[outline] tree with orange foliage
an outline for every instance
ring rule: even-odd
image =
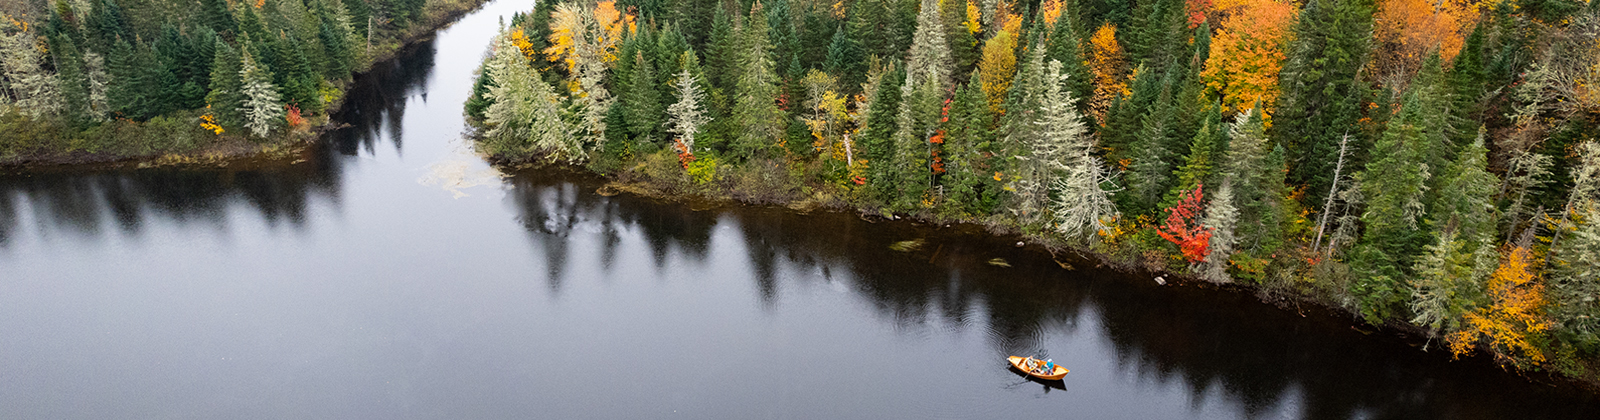
[[[1292,35],[1290,31],[1296,12],[1293,5],[1283,0],[1219,0],[1216,5],[1218,12],[1224,16],[1219,23],[1217,33],[1212,39],[1209,56],[1201,75],[1206,84],[1207,94],[1220,99],[1229,111],[1238,111],[1259,101],[1271,110],[1280,90],[1278,78]]]
[[[1445,63],[1452,61],[1462,48],[1465,39],[1478,19],[1478,5],[1469,0],[1378,0],[1373,32],[1377,42],[1376,65],[1383,82],[1395,86],[1401,86],[1417,72],[1428,54],[1437,49]]]
[[[1090,69],[1094,76],[1094,94],[1090,101],[1089,108],[1090,112],[1102,126],[1106,123],[1105,118],[1113,99],[1128,94],[1127,84],[1128,70],[1123,51],[1116,39],[1116,26],[1108,21],[1098,29],[1090,39]]]
[[[1209,252],[1209,241],[1213,233],[1200,222],[1201,213],[1204,208],[1202,185],[1197,185],[1193,191],[1181,193],[1179,204],[1165,210],[1168,214],[1165,223],[1157,228],[1157,233],[1163,238],[1179,246],[1182,254],[1193,265],[1205,260]]]
[[[1498,357],[1516,360],[1528,360],[1538,363],[1546,360],[1542,351],[1535,345],[1536,339],[1551,326],[1544,313],[1545,301],[1542,284],[1533,271],[1537,262],[1526,247],[1516,246],[1505,253],[1503,262],[1490,277],[1487,289],[1491,305],[1466,314],[1466,328],[1449,336],[1450,348],[1455,355],[1465,354],[1473,348],[1475,344],[1483,340]]]

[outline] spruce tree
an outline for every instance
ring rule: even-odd
[[[733,121],[740,131],[733,146],[741,158],[766,157],[768,149],[772,148],[784,134],[787,120],[782,110],[777,107],[776,102],[779,96],[779,80],[772,54],[773,44],[768,38],[769,30],[761,4],[757,2],[752,8],[746,26],[738,30],[736,47],[737,73],[734,81],[735,107],[732,111]]]
[[[706,50],[706,66],[708,79],[714,87],[724,90],[731,90],[734,77],[730,77],[736,67],[734,60],[736,53],[733,22],[726,8],[719,6],[716,11]]]
[[[1235,228],[1238,221],[1238,212],[1234,204],[1233,177],[1225,176],[1218,187],[1214,191],[1205,212],[1207,214],[1200,225],[1210,233],[1208,254],[1199,266],[1199,275],[1209,281],[1219,283],[1230,283],[1232,279],[1227,270],[1236,241]]]
[[[63,99],[63,112],[74,125],[84,126],[93,120],[89,97],[88,80],[82,55],[70,37],[58,35],[48,37],[52,60],[55,66],[59,90]]]
[[[942,21],[939,14],[938,0],[921,0],[921,8],[917,18],[917,28],[911,44],[907,66],[908,75],[919,84],[931,82],[941,89],[952,83],[953,64],[950,47],[945,38]]]
[[[827,55],[823,69],[830,74],[837,76],[847,92],[855,90],[860,83],[864,82],[866,70],[866,59],[865,52],[860,43],[850,36],[850,32],[842,29],[835,30],[828,47]]]
[[[1292,169],[1288,180],[1295,185],[1305,185],[1307,192],[1327,192],[1332,184],[1333,165],[1337,162],[1340,139],[1347,133],[1361,138],[1357,126],[1368,95],[1357,76],[1368,60],[1373,10],[1371,0],[1310,0],[1303,9],[1295,25],[1294,38],[1280,75],[1280,94],[1272,136],[1289,150]],[[1356,150],[1366,150],[1358,140]]]
[[[36,35],[30,31],[23,31],[11,24],[10,20],[0,21],[0,44],[0,68],[3,72],[5,83],[9,85],[16,109],[24,115],[34,118],[55,114],[63,108],[64,102],[56,76],[50,72],[43,66],[46,57],[40,55],[34,44]],[[16,34],[6,34],[12,29],[17,30]]]
[[[661,96],[657,89],[654,66],[647,60],[642,52],[636,52],[633,59],[634,63],[633,73],[626,92],[621,99],[628,125],[628,133],[639,139],[655,139],[662,125],[663,108]]]
[[[682,152],[691,154],[694,152],[695,138],[701,132],[704,125],[710,122],[711,118],[705,107],[706,96],[704,90],[706,83],[700,73],[696,56],[693,51],[686,51],[682,54],[680,71],[675,75],[673,84],[677,101],[666,109],[668,117],[667,131],[677,135],[677,142],[682,146]]]
[[[982,90],[982,84],[977,73],[972,73],[969,81],[960,88],[953,99],[946,124],[944,141],[946,176],[943,184],[947,189],[947,204],[958,214],[974,215],[985,214],[992,210],[998,185],[992,176],[992,153],[992,133],[990,126],[994,119]]]
[[[881,192],[894,191],[899,187],[893,181],[893,158],[895,154],[894,144],[892,138],[898,130],[896,119],[902,100],[902,89],[899,88],[905,79],[905,71],[897,65],[889,64],[890,68],[873,82],[878,85],[871,89],[875,94],[866,113],[867,118],[863,123],[858,144],[868,169],[868,186]]]
[[[1069,76],[1065,81],[1070,92],[1077,98],[1090,98],[1093,94],[1093,77],[1086,63],[1086,58],[1083,52],[1074,10],[1068,9],[1061,12],[1054,24],[1053,30],[1049,37],[1047,59],[1059,61],[1063,64],[1063,72]],[[1087,112],[1088,100],[1080,100],[1079,112]]]
[[[1369,322],[1376,324],[1402,314],[1407,296],[1405,282],[1414,275],[1413,263],[1432,233],[1422,221],[1426,209],[1423,200],[1431,174],[1426,159],[1427,134],[1423,125],[1428,113],[1436,111],[1420,105],[1431,100],[1429,90],[1424,88],[1409,91],[1399,114],[1373,148],[1373,158],[1356,177],[1361,192],[1366,198],[1366,209],[1360,218],[1366,230],[1355,247],[1350,266],[1356,279],[1351,291],[1355,295],[1360,312]]]
[[[244,124],[255,136],[265,138],[271,130],[283,122],[284,109],[278,91],[272,83],[272,75],[257,64],[248,50],[242,52],[239,73],[241,83],[240,92],[244,100],[238,109],[243,117]]]
[[[216,118],[216,123],[224,127],[243,127],[246,122],[240,109],[244,106],[244,97],[242,92],[241,67],[242,59],[236,50],[218,38],[215,42],[215,51],[210,76],[209,91],[205,99],[211,112]]]
[[[1575,184],[1569,194],[1566,220],[1550,251],[1550,277],[1548,293],[1551,304],[1549,312],[1555,323],[1555,334],[1561,341],[1575,346],[1584,354],[1589,356],[1600,354],[1600,144],[1590,141],[1577,147],[1581,160],[1573,172]]]
[[[973,71],[980,57],[980,45],[977,39],[966,25],[968,0],[941,0],[939,14],[943,24],[944,38],[948,43],[954,68],[954,77],[958,78]]]
[[[545,83],[529,64],[527,59],[511,41],[508,33],[503,32],[498,38],[494,53],[485,64],[485,71],[494,82],[487,96],[493,102],[485,111],[485,125],[490,128],[485,134],[485,152],[503,159],[518,160],[541,157],[551,161],[578,162],[586,158],[585,150],[563,117],[560,101],[549,84]]]

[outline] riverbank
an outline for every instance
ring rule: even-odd
[[[86,129],[77,129],[62,116],[54,115],[32,120],[16,113],[0,115],[0,148],[0,172],[59,171],[169,166],[220,167],[241,164],[273,164],[292,163],[302,159],[306,148],[319,140],[326,133],[344,127],[341,122],[333,118],[342,108],[353,81],[341,81],[334,86],[338,94],[327,95],[323,113],[305,116],[300,123],[274,133],[267,139],[249,139],[242,132],[217,134],[202,127],[205,109],[177,111],[142,122],[118,119]],[[462,17],[486,4],[490,0],[441,0],[428,2],[418,19],[402,30],[374,40],[361,66],[354,69],[354,77],[362,77],[378,65],[391,61],[408,46],[427,40]]]
[[[1132,241],[1103,241],[1088,245],[1068,243],[1046,232],[1031,232],[1001,214],[981,218],[941,213],[931,209],[910,213],[897,213],[854,196],[851,189],[828,184],[802,182],[790,176],[781,165],[718,165],[709,177],[700,179],[680,167],[675,153],[664,151],[637,157],[614,172],[578,165],[496,162],[504,171],[567,171],[577,176],[563,179],[593,177],[590,186],[602,195],[628,194],[702,210],[731,205],[780,207],[803,213],[818,211],[851,213],[872,223],[903,223],[940,231],[954,231],[969,235],[984,235],[1005,244],[1016,243],[1008,252],[1029,258],[1047,258],[1064,270],[1108,270],[1128,274],[1124,278],[1165,288],[1201,289],[1248,296],[1278,310],[1345,324],[1349,329],[1377,339],[1400,342],[1425,354],[1463,364],[1497,366],[1534,384],[1575,388],[1600,395],[1600,376],[1588,373],[1596,371],[1595,361],[1568,359],[1560,362],[1576,364],[1563,369],[1549,365],[1523,365],[1482,349],[1459,357],[1452,354],[1443,339],[1418,326],[1397,321],[1376,325],[1365,322],[1356,308],[1332,292],[1337,284],[1314,285],[1315,279],[1301,283],[1248,282],[1240,279],[1222,283],[1209,281],[1185,270],[1172,268],[1164,262],[1182,260],[1178,252],[1154,252],[1139,247]],[[1324,281],[1348,270],[1340,260],[1322,261]],[[990,265],[1006,265],[1008,261],[992,261]]]

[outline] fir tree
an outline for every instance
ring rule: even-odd
[[[1093,78],[1087,65],[1087,61],[1083,51],[1074,11],[1069,9],[1061,12],[1053,26],[1049,39],[1047,58],[1062,62],[1064,74],[1070,75],[1065,82],[1070,92],[1077,98],[1091,98],[1094,90]],[[1081,113],[1088,110],[1088,101],[1084,100],[1078,105]]]
[[[941,89],[951,84],[952,68],[953,64],[949,45],[946,41],[942,21],[939,14],[938,0],[921,0],[921,9],[917,18],[917,28],[911,44],[907,66],[908,75],[919,84],[931,82]]]
[[[662,123],[661,118],[663,111],[661,96],[657,89],[654,67],[642,52],[635,52],[634,57],[634,66],[630,83],[621,101],[628,123],[628,132],[634,137],[644,139],[653,138]]]
[[[958,213],[971,214],[985,214],[992,210],[998,181],[994,180],[990,156],[992,137],[990,127],[993,117],[982,89],[982,84],[977,73],[973,73],[969,81],[958,90],[950,108],[949,119],[946,124],[945,149],[947,175],[944,184],[948,188],[946,204]]]
[[[1295,25],[1294,38],[1280,75],[1280,93],[1272,136],[1288,149],[1292,166],[1289,182],[1298,185],[1305,185],[1308,191],[1328,191],[1332,183],[1333,165],[1337,162],[1340,139],[1345,134],[1361,135],[1356,125],[1362,114],[1362,107],[1367,101],[1365,90],[1357,76],[1366,62],[1370,47],[1373,8],[1370,0],[1312,0],[1307,3]],[[1356,150],[1365,150],[1358,141]]]
[[[1371,323],[1380,323],[1401,314],[1400,304],[1407,300],[1403,290],[1406,279],[1413,277],[1412,263],[1432,233],[1421,223],[1425,209],[1423,200],[1431,170],[1425,162],[1427,139],[1422,123],[1430,110],[1421,105],[1429,100],[1426,89],[1417,89],[1409,93],[1397,119],[1390,122],[1389,127],[1373,149],[1373,159],[1356,178],[1368,206],[1360,218],[1366,229],[1356,247],[1351,263],[1357,281],[1351,290],[1356,297],[1361,314]]]
[[[835,31],[828,47],[827,57],[823,68],[827,72],[840,78],[842,85],[850,89],[864,81],[866,70],[866,59],[864,51],[860,43],[850,36],[849,31],[840,29]]]
[[[243,127],[246,122],[240,110],[244,105],[245,98],[241,89],[243,84],[241,78],[241,57],[234,49],[220,39],[217,38],[212,68],[210,74],[209,92],[206,98],[210,111],[216,118],[217,124],[226,127]]]
[[[717,7],[706,51],[706,66],[708,78],[712,85],[719,89],[731,89],[733,80],[731,76],[736,65],[734,61],[736,50],[733,21],[725,7]]]
[[[734,93],[736,97],[732,116],[734,123],[740,130],[734,146],[741,157],[747,158],[760,157],[766,154],[765,150],[774,146],[784,133],[786,120],[783,112],[775,105],[779,95],[778,77],[772,55],[773,46],[768,37],[768,28],[761,4],[757,2],[752,8],[746,26],[738,30],[736,47],[737,67]]]

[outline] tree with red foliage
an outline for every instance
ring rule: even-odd
[[[1198,263],[1204,260],[1207,255],[1212,232],[1199,223],[1201,212],[1204,207],[1202,189],[1203,185],[1197,185],[1193,191],[1180,193],[1180,200],[1178,204],[1170,208],[1166,209],[1168,216],[1165,223],[1157,229],[1160,236],[1169,241],[1179,246],[1183,255],[1192,263]]]

